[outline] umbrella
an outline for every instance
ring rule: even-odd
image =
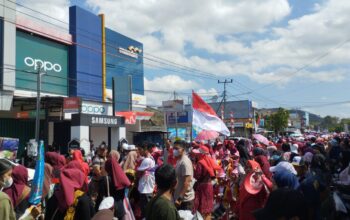
[[[197,141],[207,140],[211,140],[217,138],[219,135],[219,133],[215,131],[203,130],[197,135],[198,136],[194,139]]]
[[[306,138],[309,139],[317,137],[314,135],[307,135]]]
[[[263,144],[267,146],[269,146],[269,140],[267,138],[260,134],[253,134],[253,137],[258,141]]]

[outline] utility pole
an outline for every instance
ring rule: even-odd
[[[233,80],[231,79],[229,80],[225,79],[225,81],[222,81],[218,80],[218,84],[224,84],[224,88],[223,101],[223,120],[224,118],[226,106],[226,94],[227,96],[226,91],[226,84],[231,83],[233,83]]]
[[[37,92],[36,109],[36,123],[35,138],[36,142],[39,148],[39,142],[40,124],[40,107],[41,107],[40,103],[41,99],[40,95],[41,91],[41,78],[44,74],[45,76],[45,72],[42,72],[42,67],[40,63],[37,67],[38,68],[37,79]]]
[[[176,107],[176,91],[174,91],[174,98],[175,112],[174,117],[175,115],[175,123],[176,135],[176,139],[178,136],[178,128],[177,119],[178,115]]]

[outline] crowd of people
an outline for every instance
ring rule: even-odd
[[[122,144],[119,151],[110,150],[104,142],[95,151],[92,160],[87,160],[79,149],[72,150],[66,157],[54,151],[45,153],[45,175],[42,202],[37,206],[32,206],[28,201],[30,191],[27,168],[21,165],[14,166],[4,159],[0,159],[0,219],[88,220],[137,219],[155,220],[166,219],[238,219],[242,220],[259,219],[332,219],[336,216],[332,193],[334,186],[350,187],[350,144],[348,135],[333,135],[328,138],[314,136],[299,140],[282,136],[274,139],[269,138],[269,144],[263,144],[253,139],[219,140],[188,143],[182,140],[176,140],[173,144],[169,139],[163,147],[157,144],[145,142],[135,145]]]

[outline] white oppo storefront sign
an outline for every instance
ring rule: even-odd
[[[107,109],[103,106],[89,105],[82,105],[82,113],[93,114],[104,114],[106,110]]]
[[[57,63],[53,63],[49,61],[44,61],[40,59],[35,59],[31,57],[26,57],[24,58],[24,62],[27,66],[32,67],[34,67],[34,70],[37,70],[37,67],[40,65],[43,69],[45,71],[50,71],[52,70],[56,72],[61,72],[62,70],[62,69],[61,65]]]
[[[81,113],[86,114],[100,115],[111,116],[113,115],[113,109],[112,104],[108,103],[102,103],[87,101],[82,101],[81,106]],[[71,119],[71,117],[72,113],[64,113],[64,118],[67,119]],[[72,112],[74,113],[78,113],[78,111],[76,112]]]
[[[85,101],[83,101],[82,104],[81,109],[81,113],[87,114],[104,115],[113,115],[112,112],[112,104],[106,103],[100,103]]]

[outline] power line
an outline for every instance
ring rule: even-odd
[[[217,80],[216,79],[220,77],[220,76],[207,72],[193,68],[189,67],[167,60],[168,63],[166,63],[149,58],[140,54],[143,58],[151,61],[156,62],[170,66],[172,66],[188,72],[196,73],[200,73],[203,75],[199,75],[197,74],[193,76],[199,76],[203,78],[213,79]],[[48,23],[52,25],[57,26],[57,25],[42,19],[34,16],[17,10],[9,7],[5,5],[0,4],[1,5],[7,8],[14,10],[18,12],[34,18],[46,23]],[[28,7],[25,8],[32,10],[33,12],[37,12],[48,17],[56,20],[74,27],[74,26],[62,21],[47,15],[41,12],[39,12],[35,10]],[[100,40],[94,39],[89,36],[79,33],[79,35],[83,35],[85,37],[96,41],[102,43]],[[111,47],[115,49],[119,49],[112,45],[107,43],[106,46]],[[68,30],[68,29],[58,26],[59,27],[63,29]],[[74,31],[70,30],[68,31],[75,33]],[[119,56],[118,57],[126,59],[123,57]],[[168,64],[172,63],[176,65]],[[203,74],[204,75],[206,76],[204,78]],[[153,56],[151,57],[155,57],[157,56]],[[20,4],[19,4],[19,5],[23,6]],[[45,34],[47,33],[42,33]],[[101,52],[103,51],[98,51]],[[166,59],[161,59],[164,60]]]
[[[301,67],[299,68],[295,71],[286,75],[289,77],[296,74],[309,67],[316,62],[321,60],[323,59],[334,51],[338,49],[350,41],[350,38],[342,42],[336,46],[327,51],[319,56],[315,58],[310,62],[305,64]],[[266,85],[253,90],[253,92],[269,87],[273,85],[275,85],[275,83],[280,81],[284,79],[286,77],[284,76],[283,75],[280,79],[276,80],[272,83],[270,83]]]
[[[193,68],[178,64],[172,61],[149,54],[151,57],[159,59],[159,60],[155,60],[151,58],[144,56],[142,57],[152,62],[156,62],[161,65],[164,65],[175,66],[180,69],[186,71],[190,71],[193,73],[198,72],[198,73],[202,73],[201,75],[193,74],[193,76],[211,79],[218,78],[218,76],[214,74],[203,71]],[[258,94],[255,94],[258,96],[251,95],[252,93],[256,93],[256,90],[259,90],[264,87],[256,89],[253,90],[247,87],[249,90],[249,94],[253,97],[257,98],[259,100],[263,100],[272,103],[281,104],[278,102],[270,99]],[[310,63],[305,65],[296,71],[298,71],[298,72],[310,66],[314,63],[322,59],[326,56],[332,52],[333,51],[328,51],[327,53],[315,59]],[[55,18],[40,12],[42,15],[46,16],[63,23],[67,24],[71,27],[72,25],[68,23]],[[350,39],[344,42],[332,49],[334,50],[342,46],[350,40]],[[35,10],[23,5],[16,3],[16,4],[26,8],[33,11],[37,12],[39,12]],[[184,73],[177,71],[166,69],[162,69],[165,70],[184,74],[186,73]],[[160,68],[162,67],[153,65],[153,67]],[[46,23],[50,23],[44,20],[40,19]],[[266,86],[274,85],[272,84],[274,83],[269,83],[271,84]],[[166,62],[164,62],[158,61],[162,60]],[[168,64],[170,63],[174,64],[172,65]],[[296,74],[297,72],[293,73],[291,74]],[[187,75],[191,75],[191,74],[186,74]],[[143,54],[147,54],[149,53],[145,53]],[[202,75],[206,75],[205,77]],[[53,26],[54,24],[51,23]],[[146,62],[145,65],[147,65]],[[32,15],[27,15],[30,16]]]
[[[69,81],[74,81],[89,84],[96,85],[100,85],[102,84],[95,81],[88,81],[78,80],[74,78],[65,77],[54,75],[48,74],[47,73],[45,77],[49,77],[61,79]],[[0,69],[15,71],[31,74],[34,76],[38,75],[37,74],[37,72],[29,70],[19,69],[7,67],[0,67]],[[170,91],[158,90],[149,90],[145,89],[143,90],[135,89],[133,90],[140,91],[150,92],[159,93],[172,94],[174,93]],[[43,83],[47,84],[64,87],[60,84],[59,84],[52,82],[46,82],[46,81]],[[191,92],[177,92],[177,94],[185,95],[192,94]],[[197,94],[205,95],[209,95],[213,94],[210,92],[206,92],[208,93],[199,93]],[[36,80],[32,79],[26,79],[27,81],[36,82]],[[76,87],[78,86],[74,84],[70,84],[71,87]],[[12,66],[14,65],[3,64],[6,66]],[[69,86],[64,86],[67,87]]]

